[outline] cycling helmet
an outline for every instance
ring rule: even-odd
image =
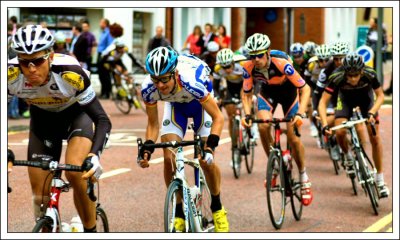
[[[256,33],[254,34],[248,38],[245,44],[245,49],[246,47],[249,52],[254,52],[263,50],[267,50],[270,46],[271,43],[269,38],[267,35],[259,33]]]
[[[170,72],[174,71],[178,63],[178,53],[171,47],[158,47],[153,50],[147,55],[145,63],[146,63],[146,69],[149,74],[155,76],[160,76]]]
[[[319,46],[315,49],[315,54],[318,58],[319,59],[327,59],[331,57],[331,52],[329,46],[325,44],[323,44]]]
[[[349,53],[349,44],[346,42],[342,42],[341,41],[334,43],[331,47],[331,55],[335,56],[338,55],[345,55]]]
[[[343,61],[343,66],[346,72],[359,72],[363,69],[364,65],[363,57],[357,53],[356,52],[352,52],[348,54],[347,54]]]
[[[64,43],[66,42],[66,38],[64,34],[61,32],[57,32],[55,35],[55,42],[58,43]]]
[[[14,36],[13,34],[11,47],[15,52],[19,53],[32,54],[36,52],[39,52],[43,50],[49,49],[53,46],[54,42],[54,37],[48,29],[44,28],[40,25],[28,25],[18,29]]]
[[[315,51],[317,47],[317,46],[314,42],[310,41],[306,41],[308,42],[305,42],[303,46],[304,46],[304,50],[309,56],[313,56],[315,55]]]
[[[114,42],[115,46],[118,47],[125,47],[125,45],[124,41],[120,38],[116,38]]]
[[[303,47],[301,43],[295,42],[297,43],[293,43],[290,47],[290,54],[293,55],[303,55],[303,51],[304,51]]]
[[[217,52],[219,50],[219,46],[218,43],[214,42],[216,41],[212,41],[208,43],[207,46],[207,50],[210,52]]]
[[[223,48],[225,49],[220,50],[217,54],[216,58],[217,64],[221,64],[222,66],[226,66],[231,64],[233,61],[233,55],[234,55],[232,50],[227,48]]]

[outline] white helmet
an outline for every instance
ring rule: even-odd
[[[248,50],[250,52],[254,52],[263,50],[267,50],[270,46],[271,43],[269,38],[267,35],[259,33],[255,33],[246,40],[245,46]]]
[[[331,52],[329,46],[325,44],[323,44],[321,45],[316,48],[315,53],[319,60],[320,59],[327,59],[331,57]]]
[[[217,53],[216,60],[217,64],[221,64],[222,66],[226,66],[231,64],[233,61],[233,55],[234,55],[232,50],[227,48],[225,48],[221,50]]]
[[[314,42],[310,41],[308,41],[304,43],[303,48],[304,46],[304,50],[310,57],[310,55],[313,56],[315,55],[315,51],[317,47],[317,46]]]
[[[55,37],[55,42],[58,43],[65,43],[66,41],[66,36],[63,34],[65,33],[63,33],[59,31],[60,32],[56,32]]]
[[[53,46],[54,42],[54,37],[48,29],[44,28],[40,25],[28,25],[18,29],[14,36],[13,34],[11,47],[15,52],[19,53],[32,54],[36,52],[39,52],[43,50],[49,49]]]
[[[207,50],[210,52],[217,52],[219,50],[219,46],[218,43],[217,43],[214,41],[210,41],[207,45]]]
[[[345,55],[349,53],[349,44],[347,42],[343,42],[339,41],[335,43],[331,46],[331,53],[333,56],[340,55]]]
[[[114,45],[117,47],[125,47],[125,42],[120,38],[116,38],[114,42]]]

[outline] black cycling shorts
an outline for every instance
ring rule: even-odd
[[[31,104],[30,111],[31,117],[28,150],[28,160],[32,160],[32,154],[43,154],[53,156],[54,160],[60,160],[62,149],[62,140],[66,139],[68,141],[73,137],[78,136],[85,137],[91,140],[93,139],[94,131],[94,127],[93,122],[87,114],[81,108],[78,103],[75,104],[60,112],[50,112],[39,108]]]
[[[348,100],[339,92],[337,99],[337,102],[335,110],[335,118],[344,118],[349,119],[352,117],[353,113],[353,108],[358,107],[356,106],[360,107],[361,113],[363,118],[368,118],[368,112],[372,107],[374,103],[374,99],[372,94],[368,99],[355,99],[353,98]],[[378,112],[375,117],[376,123],[377,124],[379,124],[379,117]]]
[[[233,98],[241,99],[240,93],[243,85],[243,82],[238,83],[234,83],[227,81],[227,88],[226,95],[224,99],[225,100],[231,100]]]

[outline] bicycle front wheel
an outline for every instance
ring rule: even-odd
[[[164,231],[167,232],[176,232],[175,225],[174,227],[175,220],[175,216],[176,206],[178,198],[182,200],[182,183],[176,180],[172,181],[168,188],[164,207]]]
[[[252,171],[254,163],[254,162],[255,142],[253,142],[248,134],[245,135],[247,136],[245,140],[246,142],[246,149],[247,155],[245,155],[246,167],[247,171],[249,174],[253,172]]]
[[[301,191],[300,172],[294,159],[292,159],[290,167],[291,170],[286,172],[287,174],[287,178],[290,182],[290,198],[291,202],[292,212],[296,220],[298,221],[301,219],[303,206],[302,202]],[[288,190],[288,186],[284,186],[287,188]]]
[[[280,157],[276,151],[271,151],[270,154],[267,166],[266,183],[266,187],[267,201],[270,219],[273,225],[276,229],[280,229],[284,221],[285,213],[286,198],[285,193],[285,184],[284,175],[282,167],[282,162]]]
[[[54,222],[52,218],[46,216],[44,217],[39,219],[33,229],[32,232],[37,233],[41,232],[46,233],[53,232],[53,230]]]
[[[125,97],[120,96],[118,92],[117,92],[113,98],[113,100],[118,110],[124,114],[129,114],[131,110],[132,106],[132,103]]]
[[[96,224],[97,232],[109,232],[109,228],[108,219],[106,214],[104,210],[99,206],[97,206],[96,209],[96,219],[97,223]]]
[[[203,172],[201,168],[199,170],[201,178],[200,179],[200,186],[201,198],[202,199],[198,200],[197,205],[202,205],[198,207],[199,211],[199,213],[198,213],[201,217],[201,222],[202,230],[205,231],[210,232],[214,232],[214,225],[212,212],[210,207],[211,205],[211,194],[209,189]]]
[[[374,178],[370,171],[365,163],[366,162],[364,154],[359,150],[361,149],[357,149],[356,152],[357,159],[359,164],[359,168],[364,182],[364,186],[366,190],[370,200],[375,215],[379,215],[378,208],[378,198],[377,194],[375,190],[376,189],[375,184]]]
[[[236,119],[234,117],[232,127],[232,167],[234,174],[234,175],[237,180],[240,176],[241,160],[241,151],[240,146],[241,148],[240,131],[240,122]]]
[[[141,93],[141,87],[142,86],[138,85],[134,87],[132,93],[131,93],[133,97],[133,103],[136,109],[140,109],[141,110],[145,113],[146,113],[146,110],[145,105],[142,98]]]

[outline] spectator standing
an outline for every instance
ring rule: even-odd
[[[12,25],[13,29],[12,30],[12,35],[13,35],[15,34],[18,27],[17,24],[18,21],[16,16],[11,16],[9,20],[9,21]]]
[[[229,48],[230,46],[231,39],[229,35],[228,37],[226,34],[226,28],[225,26],[221,24],[218,28],[218,44],[219,44],[221,49],[224,48]]]
[[[184,44],[183,45],[183,49],[181,50],[185,50],[187,48],[189,49],[190,53],[196,55],[196,56],[200,56],[202,52],[202,35],[201,27],[198,25],[196,25],[193,30],[193,31],[187,38]]]
[[[20,118],[19,117],[19,111],[18,102],[19,100],[17,96],[13,96],[9,102],[8,103],[8,117],[14,119]],[[13,31],[13,25],[10,21],[7,26],[7,40],[8,44],[7,48],[8,52],[8,58],[9,60],[14,58],[18,56],[17,55],[15,51],[9,46],[11,46]]]
[[[374,52],[374,64],[373,66],[376,71],[377,48],[378,36],[378,27],[377,22],[378,22],[377,18],[370,18],[370,27],[367,34],[366,45],[370,47],[371,47]],[[383,28],[382,43],[382,58],[384,62],[385,60],[385,52],[388,46],[386,30],[387,29]]]
[[[97,62],[99,78],[101,85],[101,94],[100,98],[103,99],[107,99],[110,97],[111,87],[111,80],[109,75],[107,69],[105,69],[103,64],[101,60],[101,55],[104,50],[109,46],[111,45],[114,39],[111,35],[109,26],[110,24],[108,19],[103,18],[100,21],[101,34],[100,35],[97,50],[98,53]]]
[[[86,38],[88,42],[87,55],[87,63],[86,61],[89,70],[91,69],[92,61],[92,53],[93,47],[97,46],[96,38],[95,38],[94,34],[90,32],[90,25],[88,20],[86,20],[82,22],[82,35]]]
[[[82,68],[88,69],[87,63],[87,59],[88,55],[87,56],[88,41],[82,34],[82,26],[79,22],[72,27],[73,38],[70,51],[70,54],[76,58],[80,64]]]
[[[201,53],[203,53],[207,50],[207,46],[209,42],[213,41],[218,42],[218,37],[214,34],[213,27],[214,26],[209,23],[206,23],[204,27],[204,32],[205,30],[203,37],[202,35],[203,44],[201,45],[202,49]]]
[[[165,47],[170,46],[170,43],[168,39],[163,36],[163,29],[161,26],[157,26],[156,29],[156,35],[148,41],[148,49],[147,53],[156,48],[161,46]]]
[[[55,37],[55,44],[53,48],[54,48],[54,52],[57,53],[64,54],[68,54],[68,49],[66,41],[66,35],[61,32],[56,32]]]

